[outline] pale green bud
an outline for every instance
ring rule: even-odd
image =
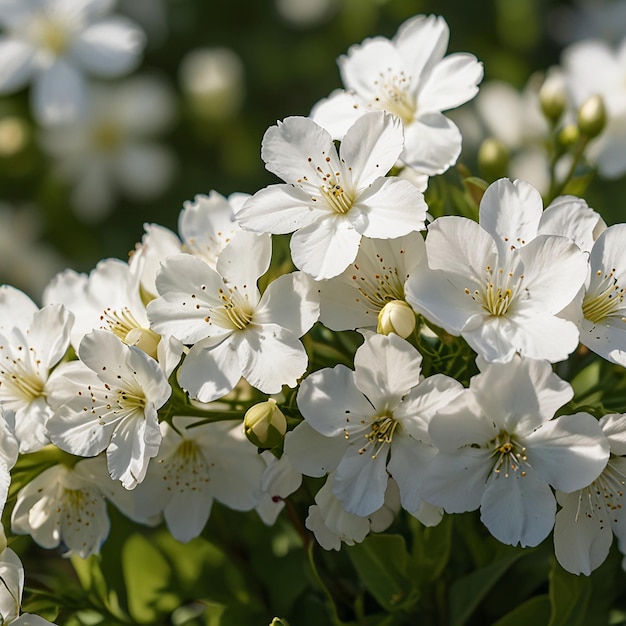
[[[576,144],[580,137],[580,132],[577,126],[573,124],[568,124],[561,129],[558,135],[558,142],[562,147],[567,149]]]
[[[285,619],[281,618],[275,617],[269,625],[270,626],[289,626],[288,622]]]
[[[244,431],[246,436],[252,443],[260,448],[271,448],[279,445],[282,441],[287,429],[287,423],[284,415],[277,405],[276,401],[270,398],[267,401],[256,404],[249,408],[244,417]]]
[[[558,122],[565,110],[567,105],[567,95],[564,78],[560,73],[552,73],[546,77],[539,91],[539,100],[542,111],[546,118],[554,123]]]
[[[152,330],[144,328],[132,328],[127,334],[124,340],[127,345],[137,347],[156,360],[158,344],[160,340],[160,336]]]
[[[590,138],[598,136],[606,126],[607,117],[603,98],[599,95],[594,95],[587,99],[581,106],[578,111],[577,121],[580,132]]]
[[[416,318],[413,310],[406,302],[397,300],[386,303],[379,313],[378,318],[377,331],[379,334],[388,335],[393,332],[403,338],[408,337],[414,331],[416,323]]]
[[[500,140],[493,138],[488,138],[484,140],[479,149],[478,158],[479,167],[487,179],[494,180],[506,176],[509,162],[509,152],[506,146]]]

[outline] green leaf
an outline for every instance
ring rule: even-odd
[[[385,610],[394,611],[408,607],[417,600],[417,591],[415,587],[413,577],[409,575],[409,557],[403,537],[399,535],[370,535],[364,542],[350,547],[347,552],[363,584]]]
[[[552,614],[548,626],[584,626],[589,624],[587,613],[592,587],[590,579],[584,576],[578,576],[568,573],[556,563],[549,575],[550,585],[549,592],[552,610]]]
[[[414,518],[410,516],[409,520],[413,533],[412,555],[414,560],[414,569],[419,583],[429,583],[438,579],[445,568],[450,556],[452,533],[452,516],[444,516],[440,523],[433,527],[425,527]]]
[[[180,598],[171,592],[172,571],[167,561],[158,549],[147,538],[136,532],[127,539],[122,550],[122,561],[124,576],[128,594],[128,608],[133,618],[140,623],[154,623],[164,614],[172,611],[181,604]]]
[[[536,625],[545,624],[549,621],[551,613],[551,604],[549,596],[547,595],[536,596],[520,605],[502,618],[493,624],[493,626],[527,626],[531,623]]]
[[[455,581],[451,587],[449,596],[450,606],[450,626],[461,626],[466,623],[483,599],[514,562],[525,553],[520,549],[510,550],[501,558],[487,566],[475,571],[468,575]]]

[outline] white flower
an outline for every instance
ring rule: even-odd
[[[146,232],[133,255],[133,263],[141,257],[141,287],[151,297],[156,297],[157,293],[155,281],[161,262],[168,257],[183,252],[198,256],[215,269],[219,254],[241,228],[234,217],[250,194],[234,193],[227,198],[212,190],[209,195],[197,194],[192,201],[185,201],[178,220],[178,228],[180,239],[170,230],[155,224],[148,224],[144,226]]]
[[[20,444],[20,453],[37,451],[49,442],[46,432],[46,424],[52,412],[50,405],[53,393],[53,381],[56,374],[50,372],[65,354],[68,349],[73,315],[61,305],[51,305],[39,309],[25,294],[9,286],[1,286],[0,291],[0,405]]]
[[[18,443],[14,435],[8,425],[5,418],[1,404],[0,406],[0,516],[2,513],[7,500],[11,478],[10,472],[18,458]]]
[[[98,553],[109,532],[110,524],[107,512],[105,496],[94,479],[91,463],[93,459],[78,462],[73,468],[62,465],[55,465],[43,471],[19,491],[11,519],[11,531],[18,534],[30,534],[37,543],[43,547],[49,549],[61,546],[64,556],[78,555],[82,558]]]
[[[387,240],[363,238],[356,258],[341,275],[320,283],[320,321],[331,330],[346,330],[360,328],[376,329],[380,311],[391,301],[405,301],[404,284],[409,275],[425,256],[424,240],[420,233],[411,233],[403,237]]]
[[[233,389],[242,376],[253,386],[268,394],[278,393],[284,385],[295,386],[299,377],[304,373],[308,362],[307,354],[299,338],[309,330],[318,317],[319,305],[314,283],[304,273],[296,272],[281,276],[272,282],[261,297],[256,282],[268,270],[271,254],[271,240],[269,236],[242,232],[228,244],[219,257],[216,271],[198,257],[186,254],[171,257],[165,260],[157,277],[157,287],[160,297],[149,303],[147,311],[155,332],[174,336],[185,344],[192,345],[178,373],[178,382],[193,397],[203,402],[209,402],[225,395]]]
[[[438,374],[425,379],[421,377],[421,356],[415,348],[395,334],[385,336],[366,332],[364,344],[356,351],[354,372],[342,365],[317,371],[309,376],[301,383],[297,398],[298,406],[306,421],[286,436],[285,448],[294,466],[305,474],[319,476],[335,470],[333,492],[347,512],[364,518],[383,506],[389,475],[398,483],[403,508],[410,512],[418,511],[422,502],[420,495],[423,469],[436,452],[430,443],[427,424],[433,415],[462,392],[462,384],[444,375]]]
[[[144,478],[149,459],[157,454],[161,440],[157,411],[169,398],[171,390],[166,378],[156,361],[140,350],[126,345],[108,331],[95,330],[84,337],[79,348],[80,361],[66,364],[55,379],[57,405],[48,425],[50,440],[63,450],[79,456],[94,456],[106,449],[108,467],[112,479],[119,480],[126,489],[132,489]]]
[[[67,270],[57,275],[50,283],[44,292],[44,302],[62,304],[74,314],[75,318],[71,336],[72,345],[77,351],[84,336],[93,330],[97,329],[110,331],[124,343],[139,348],[158,361],[167,376],[171,374],[180,360],[183,346],[176,340],[170,337],[161,337],[151,330],[140,290],[141,259],[133,257],[133,263],[129,264],[116,259],[101,260],[89,275]]]
[[[99,221],[112,210],[119,192],[136,201],[148,201],[160,196],[171,183],[176,167],[175,158],[171,150],[156,141],[156,137],[171,126],[175,110],[174,96],[167,84],[155,76],[137,76],[116,84],[104,84],[92,85],[88,94],[88,111],[81,119],[45,130],[40,139],[44,150],[54,159],[56,176],[69,183],[71,189],[70,202],[78,216],[89,221]]]
[[[554,531],[555,554],[562,567],[571,573],[588,575],[603,563],[608,555],[614,534],[619,540],[619,547],[622,552],[626,552],[626,512],[624,494],[626,487],[626,435],[626,416],[619,414],[611,414],[601,418],[599,423],[609,442],[611,454],[605,469],[589,486],[569,494],[557,492],[557,499],[562,508],[557,514]]]
[[[145,478],[135,491],[135,515],[142,517],[150,517],[162,512],[172,537],[186,543],[201,533],[209,517],[214,499],[233,509],[244,511],[253,509],[257,505],[260,495],[260,483],[265,464],[258,453],[258,449],[247,441],[243,434],[240,422],[222,421],[200,424],[197,418],[174,417],[174,428],[162,422],[163,442],[157,457],[151,461]]]
[[[340,139],[354,120],[371,110],[385,110],[397,116],[405,126],[405,145],[400,160],[424,174],[433,175],[441,173],[455,163],[461,150],[461,135],[458,129],[442,112],[459,106],[475,96],[483,74],[482,64],[471,54],[459,53],[444,56],[448,45],[449,29],[443,17],[419,15],[403,23],[392,41],[378,36],[350,48],[347,56],[340,57],[339,66],[346,91],[338,90],[312,110],[312,116],[315,121],[329,130],[335,139]]]
[[[579,107],[591,96],[600,95],[603,99],[606,108],[607,124],[603,132],[590,146],[587,152],[588,159],[597,164],[600,175],[609,178],[617,178],[626,172],[626,153],[623,148],[626,137],[626,37],[614,48],[602,40],[588,40],[571,45],[563,51],[562,62],[566,77],[566,81],[575,106]]]
[[[24,588],[24,571],[21,561],[15,552],[9,548],[5,548],[0,554],[0,579],[2,583],[0,587],[0,617],[4,626],[55,626],[54,624],[36,615],[27,613],[20,615],[21,601]]]
[[[538,192],[527,182],[501,179],[487,188],[480,205],[480,225],[466,218],[452,216],[440,218],[430,225],[426,241],[428,267],[420,264],[406,282],[406,300],[421,314],[453,335],[461,335],[478,354],[492,362],[509,362],[516,354],[535,359],[546,359],[552,362],[564,360],[578,345],[578,330],[574,324],[556,316],[574,299],[587,274],[585,255],[569,237],[541,234],[542,200]]]
[[[568,493],[589,485],[605,467],[609,453],[609,445],[595,418],[585,412],[552,418],[556,410],[574,396],[572,388],[554,374],[549,362],[517,358],[506,364],[488,364],[479,359],[478,363],[481,373],[471,379],[470,388],[430,421],[429,432],[433,443],[439,450],[427,469],[422,488],[423,499],[452,513],[481,509],[481,519],[493,536],[503,543],[525,547],[538,545],[552,530],[556,511],[556,501],[550,486]]]
[[[143,33],[132,21],[120,16],[106,16],[114,4],[109,0],[85,0],[76,3],[66,0],[21,0],[17,2],[4,2],[0,8],[0,23],[6,32],[0,39],[0,93],[10,93],[20,89],[32,80],[31,100],[34,114],[42,124],[55,124],[75,119],[85,111],[84,73],[100,77],[115,77],[131,71],[138,63],[145,41]]]
[[[299,117],[291,117],[268,129],[263,139],[261,155],[266,164],[266,168],[284,180],[287,184],[272,185],[261,190],[248,200],[236,216],[242,227],[253,231],[281,234],[295,231],[291,239],[291,251],[294,264],[317,280],[337,276],[355,260],[362,236],[383,239],[398,237],[423,228],[427,208],[421,192],[409,182],[395,177],[384,177],[399,156],[403,146],[402,126],[399,120],[381,112],[367,114],[357,120],[344,136],[338,153],[329,134],[310,119]]]
[[[580,331],[580,342],[607,360],[626,367],[626,264],[624,254],[626,243],[626,224],[616,224],[606,229],[595,242],[589,258],[589,274],[584,287],[579,294],[574,304],[562,314],[577,323]]]

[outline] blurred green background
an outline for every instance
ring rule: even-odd
[[[121,197],[108,217],[96,223],[86,223],[71,210],[68,186],[53,175],[53,161],[39,149],[38,130],[30,120],[27,90],[0,100],[0,119],[16,116],[22,119],[26,132],[18,151],[0,154],[0,199],[17,210],[6,214],[0,226],[0,282],[10,282],[37,297],[45,280],[35,280],[26,266],[43,250],[40,263],[43,275],[66,266],[88,272],[101,257],[126,257],[143,234],[143,222],[157,223],[175,230],[183,202],[214,189],[225,195],[238,191],[251,193],[277,180],[265,170],[259,155],[261,138],[267,127],[289,115],[306,115],[317,101],[341,85],[335,59],[352,44],[374,35],[392,37],[403,20],[417,13],[443,14],[451,29],[449,52],[470,51],[485,63],[485,80],[503,79],[521,88],[532,73],[557,63],[562,45],[552,33],[565,18],[561,12],[574,4],[544,0],[448,0],[444,2],[409,0],[234,0],[227,3],[203,0],[121,1],[118,10],[136,16],[148,33],[148,45],[139,72],[146,70],[162,73],[179,98],[175,124],[159,139],[173,150],[178,164],[174,183],[159,198],[140,202]],[[194,105],[181,86],[180,66],[187,53],[198,48],[229,48],[241,62],[240,90],[220,102]],[[604,183],[591,188],[590,197],[607,205],[615,205],[619,185]],[[618,216],[605,217],[610,223]]]

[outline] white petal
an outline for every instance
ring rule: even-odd
[[[354,362],[355,368],[354,377],[355,385],[372,403],[377,410],[382,411],[395,409],[401,401],[402,397],[418,384],[421,368],[422,356],[412,345],[394,333],[387,336],[378,334],[368,335],[363,343],[355,353]]]
[[[318,285],[302,272],[294,272],[280,277],[272,281],[264,293],[254,315],[254,322],[258,324],[274,323],[292,332],[294,336],[301,337],[311,328],[319,316],[319,304]]]
[[[303,375],[308,364],[308,357],[303,345],[290,331],[275,324],[264,324],[255,328],[250,327],[242,335],[241,340],[237,346],[237,354],[242,367],[242,376],[254,387],[265,393],[271,394],[280,392],[284,384],[294,388],[299,378]]]
[[[402,124],[399,118],[380,111],[365,114],[360,117],[348,131],[342,141],[340,148],[340,158],[351,168],[353,185],[357,188],[365,188],[378,178],[386,175],[396,162],[402,151],[404,142]]]
[[[310,275],[316,280],[334,277],[344,271],[357,255],[361,235],[345,216],[329,216],[322,221],[299,230],[291,238],[291,253],[294,264],[300,269]]]
[[[312,200],[311,194],[307,193],[302,189],[288,184],[269,185],[259,191],[246,201],[241,209],[237,214],[237,220],[241,227],[258,232],[264,232],[276,234],[284,234],[311,225],[324,218],[328,212],[321,202]]]
[[[254,293],[257,281],[268,269],[271,261],[272,247],[271,237],[267,234],[258,234],[247,232],[240,232],[233,237],[220,254],[217,262],[216,269],[221,276],[241,290],[244,289],[250,293]]]
[[[501,473],[490,480],[481,502],[481,520],[496,539],[507,544],[534,547],[546,538],[554,525],[556,509],[556,501],[548,484],[537,477],[531,469],[522,478],[517,471],[506,479]]]
[[[583,574],[587,576],[604,562],[609,552],[613,539],[613,535],[610,523],[602,524],[596,516],[579,515],[580,504],[578,500],[586,495],[575,492],[558,498],[563,507],[557,514],[554,530],[554,541],[555,555],[560,565],[567,571],[576,575]]]
[[[298,407],[309,424],[319,432],[327,437],[336,436],[344,437],[344,431],[351,423],[358,425],[362,417],[368,420],[375,412],[373,407],[356,387],[354,381],[354,373],[343,365],[337,365],[333,369],[328,368],[315,372],[306,378],[299,387],[297,398]]]
[[[170,501],[164,509],[164,517],[172,537],[178,541],[185,543],[199,536],[204,528],[209,518],[214,499],[207,494],[200,494],[187,488],[174,493]]]
[[[42,125],[53,125],[74,122],[86,109],[84,80],[81,74],[71,65],[63,59],[57,59],[54,64],[36,76],[31,95],[33,110],[36,118]]]
[[[303,474],[314,477],[322,477],[335,470],[346,451],[348,446],[347,440],[342,436],[326,437],[313,428],[309,422],[305,420],[292,431],[287,432],[285,436],[284,450],[291,460],[294,467]]]
[[[240,380],[242,373],[242,365],[239,360],[231,336],[214,345],[203,341],[196,344],[185,358],[181,367],[178,372],[178,382],[192,397],[204,402],[210,402],[219,398],[231,391]]]
[[[24,584],[24,570],[21,561],[15,552],[11,548],[6,548],[0,555],[0,577],[3,581],[3,585],[0,594],[0,615],[6,623],[14,623],[19,614],[22,595]]]
[[[2,58],[2,63],[0,71],[0,92],[4,94],[10,93],[18,90],[27,84],[33,73],[34,66],[35,50],[31,44],[21,40],[3,37],[0,40],[0,58]]]
[[[562,416],[545,423],[527,436],[524,442],[528,450],[527,454],[530,463],[541,478],[560,491],[571,492],[585,487],[595,480],[605,467],[609,457],[609,444],[600,427],[597,420],[587,413],[578,413],[573,415]]]
[[[435,66],[424,84],[420,86],[418,98],[419,112],[439,112],[454,108],[473,98],[478,92],[478,84],[483,76],[483,65],[479,63],[474,55],[463,53],[451,54],[443,59]]]
[[[583,199],[572,196],[559,196],[548,206],[542,214],[537,234],[548,234],[565,236],[573,240],[583,252],[589,252],[593,246],[593,233],[600,218],[599,214],[592,210]]]
[[[159,144],[145,141],[141,142],[133,141],[126,144],[119,152],[115,161],[115,172],[117,180],[122,191],[132,198],[142,201],[150,200],[163,194],[172,183],[177,166],[177,162],[171,150]]]
[[[379,179],[358,195],[352,208],[348,214],[356,229],[364,236],[383,239],[400,237],[414,231],[423,230],[427,207],[422,194],[411,182],[395,177]]]
[[[494,239],[501,257],[507,254],[511,247],[520,248],[536,237],[543,210],[543,202],[540,194],[531,184],[523,180],[511,181],[507,179],[500,179],[489,186],[485,192],[480,204],[479,218],[480,224]]]
[[[626,454],[626,421],[622,414],[608,414],[599,419],[599,423],[605,436],[608,438],[612,454],[622,456]]]
[[[373,457],[369,454],[360,454],[354,445],[353,449],[346,454],[339,464],[335,473],[335,483],[332,491],[342,503],[347,512],[362,517],[366,516],[381,508],[384,503],[384,496],[387,485],[388,475],[386,470],[387,454],[378,454]]]
[[[50,368],[54,365],[64,356],[69,345],[71,327],[74,318],[71,312],[61,305],[50,305],[43,308],[34,315],[32,327],[29,334],[29,344],[35,350],[37,357],[45,368]]]
[[[311,111],[310,116],[317,124],[327,130],[335,140],[341,140],[347,131],[356,121],[356,120],[368,110],[358,105],[358,100],[352,93],[341,90],[335,90],[329,97],[322,100],[315,105]]]
[[[23,292],[9,285],[2,285],[0,288],[0,331],[7,333],[13,328],[18,328],[25,333],[29,331],[33,317],[38,310],[37,305]]]
[[[145,35],[134,22],[121,16],[115,16],[103,19],[91,24],[81,32],[73,41],[70,52],[74,60],[89,72],[101,77],[114,77],[128,72],[134,69],[139,62],[139,55],[145,44]]]
[[[461,151],[462,139],[460,131],[454,123],[441,113],[426,113],[421,115],[405,129],[405,148],[401,156],[402,161],[422,174],[433,176],[444,172],[450,167],[456,163]]]

